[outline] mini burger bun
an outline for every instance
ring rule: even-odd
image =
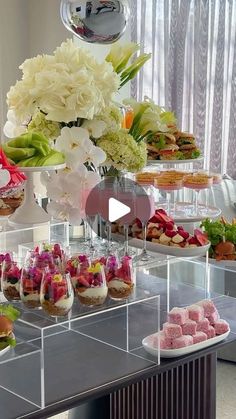
[[[6,317],[2,315],[0,315],[0,337],[6,337],[10,335],[12,333],[13,329],[13,322],[9,319]]]
[[[179,149],[179,147],[175,144],[169,144],[167,145],[160,150],[160,152],[167,151],[178,151]]]
[[[222,256],[227,255],[231,255],[235,253],[235,247],[233,243],[229,241],[224,241],[226,242],[221,242],[217,245],[216,245],[215,249],[215,253],[218,255]]]
[[[163,136],[166,144],[176,144],[176,139],[174,135],[169,133],[162,132],[155,134],[155,138],[158,142],[160,140],[161,136]]]
[[[175,136],[179,139],[183,138],[194,139],[195,139],[194,135],[190,133],[186,132],[177,132]]]
[[[192,150],[197,148],[195,144],[191,143],[192,144],[184,144],[179,146],[179,149],[182,150]]]

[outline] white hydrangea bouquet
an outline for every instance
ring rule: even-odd
[[[148,54],[141,54],[138,58],[133,59],[139,48],[134,42],[123,46],[119,44],[113,45],[109,54],[103,62],[98,62],[89,51],[76,46],[71,39],[59,46],[52,55],[42,55],[26,60],[20,67],[23,74],[22,79],[12,86],[7,96],[7,102],[9,107],[8,118],[4,128],[5,135],[9,138],[14,138],[34,132],[40,133],[50,140],[55,149],[65,155],[66,169],[43,178],[50,200],[48,211],[54,218],[66,220],[75,225],[80,224],[83,213],[81,209],[81,197],[83,188],[91,189],[101,180],[97,169],[102,165],[111,167],[117,170],[137,171],[145,167],[147,156],[146,146],[143,140],[144,136],[138,139],[127,129],[122,126],[122,115],[119,108],[113,101],[114,96],[122,86],[131,80],[150,57]]]

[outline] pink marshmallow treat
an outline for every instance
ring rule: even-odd
[[[208,319],[206,318],[204,318],[204,319],[198,322],[197,325],[197,331],[205,332],[206,333],[209,328],[209,326],[210,324]]]
[[[192,335],[196,334],[197,327],[197,323],[195,321],[191,320],[187,320],[185,324],[183,326],[182,324],[182,329],[183,335]]]
[[[220,319],[220,317],[218,311],[216,310],[215,312],[208,316],[208,319],[211,325],[214,325],[215,322]]]
[[[226,333],[228,330],[229,332],[229,325],[225,320],[219,319],[219,320],[215,322],[214,327],[216,334],[219,335]]]
[[[209,339],[213,338],[217,335],[216,334],[214,327],[210,325],[208,331],[206,331],[207,337]]]
[[[191,337],[193,337],[193,342],[194,344],[202,342],[207,340],[207,334],[201,331],[197,331],[199,332],[195,332],[197,333]]]
[[[200,306],[195,304],[195,305],[188,306],[187,308],[189,315],[189,319],[193,320],[194,321],[198,322],[204,318],[204,308]]]
[[[212,300],[203,300],[199,302],[196,304],[202,307],[203,307],[204,311],[204,316],[207,317],[214,313],[216,310],[216,308]]]
[[[186,308],[173,308],[168,314],[168,322],[171,323],[179,325],[183,325],[188,320],[189,316],[188,315],[188,310],[187,312]]]
[[[177,324],[172,324],[167,322],[163,324],[163,330],[165,334],[166,337],[169,338],[174,339],[182,336],[182,330],[181,326]]]
[[[171,349],[172,347],[172,339],[166,337],[164,332],[162,331],[158,333],[156,333],[154,334],[149,337],[149,341],[148,343],[153,347],[157,349],[159,341],[160,341],[160,349]]]
[[[185,336],[179,337],[173,340],[172,345],[172,349],[177,349],[189,346],[193,344],[193,337],[189,335],[183,335]]]

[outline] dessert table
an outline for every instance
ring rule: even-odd
[[[144,419],[177,418],[215,419],[216,398],[216,367],[217,351],[236,339],[236,299],[222,295],[216,287],[212,287],[210,295],[222,317],[230,322],[231,332],[227,340],[206,349],[182,357],[170,359],[161,359],[159,366],[156,359],[145,352],[142,346],[140,336],[148,335],[148,330],[156,327],[157,318],[153,314],[156,307],[156,300],[144,300],[130,311],[130,343],[134,350],[127,353],[124,330],[126,326],[124,312],[104,311],[99,318],[95,315],[63,333],[61,330],[49,332],[44,344],[45,395],[45,409],[39,409],[15,391],[7,391],[7,385],[0,387],[0,401],[4,419],[12,419],[17,417],[34,419],[47,417],[77,406],[76,413],[71,412],[71,418],[80,417],[84,419],[97,418],[127,419],[134,418]],[[40,384],[37,372],[37,360],[33,357],[18,358],[13,362],[2,364],[0,370],[1,378],[7,380],[7,375],[12,378],[15,370],[21,378],[21,391],[35,393]],[[139,271],[137,279],[137,288],[153,295],[155,290],[160,296],[160,323],[165,322],[167,294],[166,278],[164,278],[165,264],[158,267]],[[195,284],[186,283],[182,281],[171,281],[169,291],[169,303],[171,307],[190,304],[206,297],[206,291],[199,282]],[[173,270],[181,269],[181,261],[173,261]],[[185,265],[190,264],[189,270],[193,270],[194,261],[184,261]],[[21,322],[16,329],[16,335],[23,331]],[[199,267],[203,268],[203,264],[199,262]],[[117,347],[123,345],[123,351]],[[37,345],[36,337],[33,342]],[[185,267],[187,279],[188,273]]]

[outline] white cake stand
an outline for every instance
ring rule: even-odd
[[[51,218],[38,204],[35,199],[34,193],[34,189],[33,174],[36,172],[42,172],[60,170],[65,168],[66,166],[64,163],[56,166],[28,167],[19,167],[19,170],[23,172],[27,175],[27,178],[24,189],[24,199],[22,205],[16,210],[12,216],[10,216],[8,221],[10,225],[17,226],[22,225],[27,227],[35,224],[39,224],[48,222]]]

